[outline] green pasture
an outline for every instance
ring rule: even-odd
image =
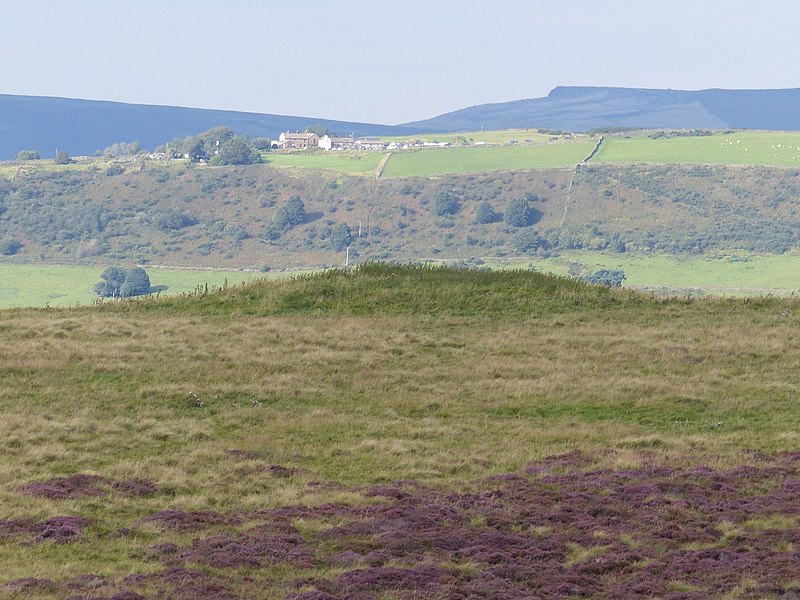
[[[380,139],[387,142],[411,142],[419,140],[425,142],[449,142],[455,144],[460,144],[466,140],[467,143],[484,142],[490,144],[506,144],[514,140],[523,143],[528,141],[535,142],[548,142],[553,135],[539,133],[537,129],[507,129],[499,130],[425,134],[414,135],[381,137]],[[586,135],[572,134],[574,138],[586,139]]]
[[[263,159],[266,164],[277,167],[293,167],[334,171],[350,174],[372,174],[376,172],[385,154],[380,152],[342,152],[333,151],[329,152],[299,152],[283,154],[275,153],[264,154]]]
[[[383,173],[385,177],[434,176],[452,173],[523,170],[528,169],[570,167],[579,162],[590,153],[594,145],[590,142],[578,142],[576,143],[557,143],[533,145],[520,145],[493,147],[439,148],[397,152],[392,154]]]
[[[598,154],[594,157],[593,162],[615,162],[676,164],[704,164],[800,167],[800,133],[746,132],[735,132],[726,134],[720,133],[709,136],[675,137],[652,139],[647,136],[637,136],[629,138],[614,137],[606,138]]]
[[[691,290],[710,295],[760,295],[773,294],[786,295],[800,291],[800,254],[772,255],[761,255],[742,253],[700,257],[687,257],[668,255],[648,255],[629,253],[622,254],[591,252],[572,252],[544,259],[508,260],[486,260],[488,266],[501,269],[516,268],[529,265],[540,271],[557,275],[568,275],[571,270],[582,269],[586,272],[592,272],[602,269],[622,269],[626,274],[625,286],[678,293]]]
[[[86,305],[94,302],[96,298],[92,288],[99,280],[104,267],[92,267],[57,265],[32,265],[0,264],[0,308]],[[264,276],[260,273],[231,271],[206,271],[146,268],[154,290],[163,294],[176,294],[194,290],[197,286],[222,287],[226,280],[230,284],[236,284]]]

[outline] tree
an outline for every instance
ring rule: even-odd
[[[94,292],[101,297],[116,297],[120,295],[120,289],[125,280],[127,273],[126,269],[119,267],[108,267],[101,275],[101,281],[94,285]]]
[[[528,201],[524,198],[516,198],[518,199],[511,200],[504,214],[504,222],[509,225],[515,227],[528,227],[531,223],[532,217]]]
[[[125,279],[120,288],[120,296],[127,297],[146,294],[150,292],[150,282],[149,277],[144,269],[140,268],[130,268],[127,272]]]
[[[145,270],[137,267],[135,268],[127,269],[120,267],[110,267],[105,270],[101,276],[101,281],[96,284],[94,288],[95,293],[101,297],[128,297],[146,294],[150,292],[150,280]]]
[[[307,126],[304,130],[307,133],[313,133],[320,137],[327,135],[334,137],[336,134],[328,129],[325,125],[319,123],[315,123]]]
[[[275,227],[281,232],[286,231],[304,222],[306,218],[305,207],[301,198],[296,196],[289,199],[276,213],[274,221]]]
[[[113,144],[105,149],[102,154],[108,156],[114,157],[131,156],[142,153],[142,149],[141,144],[137,141],[132,142],[121,142]]]
[[[69,154],[65,150],[60,150],[56,152],[54,163],[60,165],[65,165],[70,163],[71,161]]]
[[[482,202],[478,207],[476,214],[475,221],[476,224],[485,224],[492,223],[495,219],[495,213],[493,207],[487,202]]]
[[[246,138],[242,137],[234,137],[222,145],[219,154],[222,164],[235,165],[252,164],[260,161],[260,154]]]
[[[454,194],[448,190],[444,190],[439,192],[434,200],[432,211],[435,216],[445,216],[453,214],[458,210],[458,203]]]
[[[546,249],[548,245],[547,241],[543,238],[533,229],[526,229],[519,232],[514,239],[514,246],[517,251],[523,254],[533,252],[540,249]]]
[[[343,251],[352,243],[351,230],[348,225],[340,222],[333,230],[331,236],[331,245],[335,251]]]
[[[621,287],[622,283],[625,278],[624,270],[612,270],[602,269],[582,278],[583,280],[589,283],[597,285],[601,285],[609,287]]]
[[[272,140],[268,138],[264,137],[257,137],[252,140],[253,147],[260,151],[265,151],[270,150],[272,144]]]
[[[18,153],[16,157],[16,161],[39,160],[40,158],[39,152],[32,150],[23,150]]]

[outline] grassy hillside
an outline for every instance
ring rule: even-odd
[[[52,171],[31,165],[0,183],[0,245],[4,262],[33,263],[42,262],[104,266],[118,262],[181,266],[241,268],[249,269],[343,265],[345,253],[334,232],[343,225],[350,229],[351,259],[355,261],[528,257],[578,250],[612,250],[612,246],[640,253],[704,254],[737,251],[783,254],[798,246],[800,181],[791,169],[749,167],[589,164],[577,169],[542,169],[525,171],[378,179],[374,177],[256,165],[245,167],[197,167],[134,162],[122,165],[122,174],[103,164],[77,165],[72,170]],[[304,201],[305,220],[281,232],[274,229],[275,218],[293,197]],[[531,225],[513,228],[502,221],[510,201],[528,199]],[[454,201],[450,214],[436,216],[434,209],[441,195]],[[486,202],[495,213],[490,223],[476,224],[477,211]],[[322,156],[317,160],[365,160]],[[448,157],[446,150],[431,150],[431,154]],[[535,149],[509,146],[511,152]]]
[[[669,136],[653,139],[647,136],[635,136],[630,138],[616,137],[608,137],[593,161],[600,162],[621,163],[700,164],[772,166],[779,167],[800,167],[800,133],[748,132],[732,132],[730,133],[718,133],[708,136]]]
[[[76,593],[123,598],[319,598],[366,594],[377,598],[470,596],[513,598],[534,586],[558,597],[562,585],[586,595],[661,596],[686,588],[701,596],[766,597],[796,590],[796,490],[800,375],[799,300],[662,301],[531,273],[488,273],[377,266],[229,289],[216,294],[116,303],[82,309],[0,311],[3,466],[0,470],[0,597],[59,598]],[[714,552],[715,569],[703,568],[700,552]],[[744,560],[765,566],[742,575]],[[524,577],[502,578],[509,565]]]
[[[542,169],[562,167],[572,167],[590,154],[594,146],[593,142],[564,142],[534,145],[521,145],[490,147],[447,148],[425,149],[393,153],[387,164],[383,174],[384,177],[434,176],[452,173],[468,173],[494,171],[509,171],[529,169]]]

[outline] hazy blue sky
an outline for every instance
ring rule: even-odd
[[[5,49],[0,81],[0,93],[58,96],[238,110],[392,123],[421,119],[470,105],[543,96],[555,85],[600,85],[683,89],[800,87],[798,32],[800,4],[797,0],[332,0],[128,0],[48,0],[4,5],[0,27]]]

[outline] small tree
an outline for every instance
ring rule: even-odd
[[[434,200],[432,211],[435,216],[445,216],[453,214],[458,211],[458,203],[454,194],[451,191],[448,190],[439,192]]]
[[[478,207],[476,214],[475,221],[476,224],[485,224],[492,223],[495,219],[495,213],[493,207],[487,202],[482,202]]]
[[[612,270],[602,269],[582,278],[589,283],[611,287],[620,287],[625,278],[624,270]]]
[[[509,225],[515,227],[528,227],[531,223],[531,211],[527,200],[523,198],[518,198],[509,202],[509,204],[504,214],[504,222]]]
[[[351,230],[348,225],[341,223],[334,228],[330,238],[333,249],[338,252],[346,249],[352,243]]]
[[[70,163],[71,161],[69,154],[65,150],[60,150],[56,152],[54,163],[60,165],[65,165]]]
[[[222,145],[219,156],[223,164],[234,165],[252,164],[260,161],[260,155],[250,142],[242,137],[235,137]]]
[[[23,150],[18,153],[15,160],[22,161],[35,160],[39,160],[40,156],[38,152],[33,150]]]
[[[546,249],[548,246],[547,241],[543,238],[533,229],[526,229],[519,232],[514,239],[514,246],[517,251],[524,254],[534,252],[541,249]]]
[[[274,221],[275,227],[281,232],[286,231],[304,222],[306,218],[305,207],[301,198],[296,196],[289,199],[276,213]]]

